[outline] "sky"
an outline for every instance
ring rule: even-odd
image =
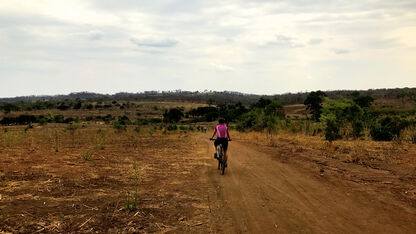
[[[393,88],[400,87],[416,87],[416,0],[214,0],[63,0],[0,0],[0,97],[64,94],[83,91],[104,93],[179,90],[196,91],[211,90],[220,91],[224,90],[258,94],[274,94],[321,90]]]

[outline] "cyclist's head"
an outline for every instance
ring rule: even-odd
[[[220,123],[218,124],[224,124],[225,123],[225,119],[223,118],[219,118],[218,122]]]

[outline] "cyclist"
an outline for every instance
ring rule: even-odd
[[[225,119],[224,118],[220,118],[218,121],[219,124],[215,127],[213,134],[211,138],[214,138],[215,134],[217,134],[217,137],[214,142],[214,148],[215,152],[214,154],[214,158],[218,158],[217,157],[216,147],[220,144],[222,144],[224,152],[224,163],[226,168],[227,166],[227,159],[228,159],[227,155],[228,141],[231,139],[228,130],[228,128],[225,123]]]

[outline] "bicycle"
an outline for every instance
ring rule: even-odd
[[[219,170],[221,170],[221,174],[224,175],[225,171],[226,166],[227,167],[225,162],[224,161],[225,158],[224,151],[222,144],[221,143],[216,147],[217,151],[218,169]],[[211,141],[215,141],[215,139],[214,138],[210,138]],[[231,141],[231,139],[228,139],[228,141]]]

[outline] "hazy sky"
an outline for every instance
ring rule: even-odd
[[[63,94],[80,91],[111,93],[122,91],[137,92],[148,90],[227,90],[261,94],[272,94],[310,90],[359,89],[416,86],[416,0],[219,0],[123,0],[64,0],[0,0],[0,97],[37,94]]]

